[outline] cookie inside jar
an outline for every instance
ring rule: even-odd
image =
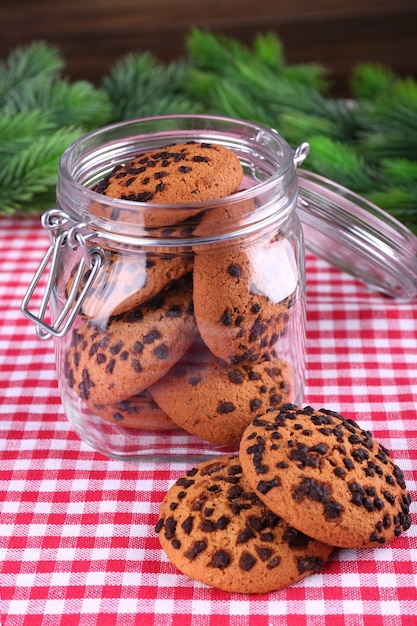
[[[76,322],[59,353],[61,392],[67,413],[84,440],[108,455],[127,459],[148,453],[164,456],[168,450],[180,455],[203,455],[237,450],[245,428],[260,414],[290,402],[300,403],[303,392],[305,340],[304,261],[300,223],[295,215],[296,183],[293,173],[283,187],[282,174],[273,161],[278,151],[268,146],[268,159],[252,153],[252,137],[242,149],[241,138],[215,142],[205,128],[164,144],[160,137],[157,145],[142,151],[130,152],[89,185],[89,216],[101,229],[101,249],[105,252],[102,269],[82,302]],[[74,287],[76,266],[67,275],[62,295],[65,299]],[[88,277],[87,271],[79,287],[80,291]]]

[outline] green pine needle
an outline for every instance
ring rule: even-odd
[[[375,172],[367,165],[364,159],[353,147],[338,141],[334,141],[328,137],[320,136],[316,136],[309,139],[310,148],[310,152],[305,164],[311,170],[337,182],[342,185],[358,193],[363,193],[370,189],[374,183]]]
[[[20,152],[24,148],[31,145],[37,139],[49,134],[53,131],[54,126],[48,118],[47,114],[37,109],[31,110],[23,110],[16,113],[3,113],[0,117],[0,159],[3,155],[10,157]]]
[[[297,145],[305,141],[309,142],[312,137],[319,136],[326,136],[332,139],[338,139],[338,133],[332,122],[329,118],[313,116],[296,112],[294,113],[285,113],[279,116],[278,126],[277,129],[284,138],[292,145]]]
[[[262,33],[255,36],[253,44],[253,52],[255,57],[264,65],[274,71],[279,72],[285,69],[284,52],[282,43],[278,38],[275,33],[271,32],[262,34]]]
[[[87,130],[93,129],[101,126],[108,121],[111,111],[111,105],[106,93],[97,89],[86,81],[78,81],[71,83],[63,78],[59,80],[47,78],[43,82],[21,90],[17,99],[16,94],[11,94],[4,108],[5,112],[15,112],[37,110],[45,112],[52,123],[56,127],[76,125],[81,126]]]
[[[112,104],[112,119],[115,121],[166,114],[198,112],[199,106],[185,95],[182,85],[188,68],[184,61],[173,62],[165,66],[159,64],[152,54],[146,52],[142,53],[138,52],[129,54],[114,65],[103,79],[102,86]]]
[[[308,64],[288,65],[283,68],[282,73],[287,80],[291,82],[298,82],[323,94],[327,92],[330,86],[327,70],[322,65],[315,63]]]
[[[318,64],[290,64],[285,61],[282,43],[274,32],[257,34],[251,48],[232,38],[193,28],[186,38],[186,58],[163,65],[149,52],[131,52],[111,67],[98,89],[85,81],[70,82],[61,76],[64,65],[60,51],[42,41],[16,48],[0,66],[0,215],[23,214],[40,211],[53,206],[59,157],[70,142],[86,131],[113,122],[161,114],[186,113],[219,114],[261,123],[276,129],[294,146],[306,141],[310,143],[310,154],[304,166],[365,196],[392,214],[417,233],[417,81],[411,78],[398,78],[390,68],[363,63],[354,68],[350,77],[352,101],[341,101],[329,96],[331,86],[326,68]]]
[[[376,64],[362,63],[358,63],[352,71],[350,82],[353,97],[356,99],[363,99],[372,101],[376,98],[387,93],[395,81],[395,75],[390,69]]]
[[[417,191],[415,187],[410,188],[393,186],[383,190],[371,191],[367,193],[367,198],[372,202],[386,211],[405,225],[413,232],[417,235]]]
[[[59,158],[68,145],[80,136],[82,129],[66,127],[56,131],[52,134],[37,138],[37,140],[3,161],[0,170],[0,214],[5,215],[23,212],[28,213],[39,212],[40,206],[39,200],[42,200],[42,209],[48,201],[50,208],[56,203],[54,198]]]
[[[387,179],[388,180],[394,183],[412,187],[417,190],[417,162],[409,159],[402,159],[399,158],[395,159],[383,159],[381,162],[381,169]]]
[[[64,62],[58,49],[41,41],[24,46],[20,46],[13,50],[5,61],[0,64],[0,107],[5,105],[9,99],[18,101],[22,93],[26,92],[36,85],[41,85],[45,80],[57,77],[64,66]]]

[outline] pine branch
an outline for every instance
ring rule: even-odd
[[[21,112],[38,110],[46,114],[51,123],[57,128],[64,126],[78,125],[88,130],[102,126],[109,120],[111,112],[111,104],[105,92],[97,89],[84,80],[71,83],[67,80],[47,78],[39,83],[22,88],[18,94],[14,92],[9,95],[8,100],[3,109],[4,113],[10,116]]]
[[[358,63],[353,69],[350,78],[350,84],[353,98],[360,100],[368,100],[372,101],[379,96],[387,93],[396,79],[394,73],[388,68],[376,64]]]
[[[0,64],[0,107],[5,105],[10,98],[18,102],[21,95],[38,85],[42,84],[45,80],[57,77],[64,66],[64,62],[58,49],[43,42],[39,41],[25,46],[20,46],[13,50],[5,61]]]
[[[330,98],[327,69],[318,64],[287,64],[282,45],[275,33],[258,34],[250,48],[231,38],[194,28],[186,39],[187,58],[162,65],[150,52],[133,52],[111,67],[98,89],[84,81],[70,82],[61,77],[64,64],[58,49],[41,42],[18,48],[0,65],[0,214],[23,214],[37,212],[53,205],[59,157],[70,142],[89,129],[127,119],[172,113],[214,113],[261,123],[278,130],[292,146],[308,140],[312,148],[304,166],[358,192],[377,203],[417,232],[417,82],[410,78],[400,79],[389,69],[370,64],[360,64],[351,72],[352,103]]]
[[[0,215],[12,214],[21,212],[28,213],[36,212],[45,207],[45,203],[49,203],[49,208],[55,204],[55,187],[57,179],[58,164],[60,156],[69,144],[80,136],[82,128],[67,127],[39,138],[8,158],[3,160],[0,170]]]
[[[278,38],[275,33],[271,32],[266,33],[261,33],[255,36],[253,44],[253,52],[256,58],[267,67],[276,72],[285,71],[285,67],[284,52],[282,43]]]
[[[357,152],[353,147],[339,141],[334,141],[328,137],[320,136],[316,136],[309,139],[310,147],[310,151],[308,159],[308,169],[312,170],[349,188],[359,193],[365,193],[376,184],[377,173],[366,162],[362,155]]]
[[[9,157],[18,153],[26,147],[31,145],[36,139],[49,134],[53,131],[54,126],[50,121],[45,113],[37,109],[32,111],[24,110],[16,113],[4,112],[0,115],[0,164],[3,156]]]
[[[109,74],[104,77],[102,87],[112,104],[113,110],[112,116],[114,121],[144,117],[161,114],[195,112],[199,111],[199,106],[185,95],[182,85],[188,68],[185,62],[173,62],[166,66],[160,65],[149,52],[142,53],[132,53],[123,58],[110,69]]]

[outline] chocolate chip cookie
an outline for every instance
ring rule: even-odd
[[[131,397],[113,404],[102,404],[96,403],[91,407],[95,414],[105,419],[110,422],[124,427],[142,430],[151,430],[160,431],[177,429],[178,427],[156,403],[148,391],[145,390]]]
[[[193,256],[189,253],[156,252],[132,251],[127,250],[123,253],[106,252],[106,258],[82,305],[81,314],[96,321],[99,325],[105,324],[110,316],[118,315],[139,306],[165,288],[172,280],[176,280],[193,270]],[[74,283],[75,269],[66,286],[65,295],[66,299]],[[79,288],[79,292],[83,289],[90,273],[89,269],[84,274]]]
[[[95,185],[94,191],[111,198],[150,204],[167,204],[198,203],[230,195],[238,189],[243,177],[243,169],[237,156],[233,151],[223,146],[207,142],[187,141],[189,142],[161,147],[136,156],[127,163],[116,166],[110,174]],[[146,225],[153,227],[177,223],[199,212],[200,208],[187,207],[184,211],[178,210],[171,211],[161,210],[144,211]],[[95,214],[114,220],[134,222],[138,219],[136,211],[131,208],[97,203],[93,209]]]
[[[411,521],[409,510],[410,498],[401,469],[391,460],[388,450],[357,424],[335,412],[323,409],[315,410],[310,407],[300,408],[289,404],[255,419],[242,436],[240,448],[240,463],[251,487],[267,506],[277,514],[282,516],[299,530],[305,532],[317,539],[339,547],[370,547],[384,545],[409,528]]]
[[[171,562],[183,573],[196,580],[229,592],[250,593],[265,593],[285,587],[311,574],[321,571],[333,548],[310,538],[286,523],[282,518],[270,511],[251,488],[244,475],[237,456],[227,456],[205,462],[187,472],[170,488],[161,505],[159,519],[155,527],[162,546]]]
[[[235,364],[246,362],[260,362],[275,356],[283,356],[277,352],[277,346],[288,328],[297,282],[295,275],[283,270],[285,258],[288,264],[286,243],[275,239],[271,241],[249,242],[244,245],[232,243],[220,245],[214,250],[196,249],[193,278],[194,300],[194,309],[199,331],[205,343],[214,354],[228,363]],[[274,280],[273,276],[278,264],[283,277],[281,281]]]
[[[202,439],[217,445],[230,445],[237,446],[245,429],[255,416],[272,407],[278,407],[292,399],[293,395],[292,372],[289,363],[279,359],[272,359],[259,363],[243,363],[235,365],[228,364],[217,358],[206,348],[201,340],[197,340],[177,364],[160,380],[149,388],[151,395],[172,420],[184,429]]]
[[[94,409],[94,404],[111,404],[122,401],[142,391],[167,373],[170,368],[178,361],[194,340],[197,332],[192,306],[191,276],[186,276],[177,281],[173,281],[168,288],[139,307],[117,316],[111,317],[106,328],[102,328],[93,321],[87,321],[73,331],[71,345],[65,361],[65,373],[69,386]]]

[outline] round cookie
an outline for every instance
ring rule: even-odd
[[[146,389],[132,397],[113,404],[103,405],[97,403],[93,406],[95,414],[105,419],[110,422],[124,427],[142,430],[150,430],[161,431],[178,429],[178,427],[157,404]]]
[[[190,275],[177,281],[173,281],[169,287],[139,307],[110,319],[107,328],[103,329],[92,321],[87,321],[73,331],[71,345],[65,361],[65,373],[69,386],[94,409],[94,404],[113,404],[124,400],[142,391],[167,373],[189,347],[195,338],[197,332],[194,316],[192,312],[192,296]]]
[[[196,203],[215,199],[233,194],[239,187],[243,178],[243,170],[239,160],[233,151],[221,145],[205,142],[188,141],[189,142],[162,147],[140,154],[124,165],[119,165],[104,179],[97,183],[93,190],[112,198],[150,204],[163,204]],[[146,211],[145,221],[147,226],[175,224],[199,212],[199,208],[187,208],[182,211]],[[135,222],[138,214],[130,208],[122,209],[115,206],[103,204],[101,208],[97,205],[95,212],[113,220],[130,221]]]
[[[293,394],[292,373],[289,364],[279,359],[272,360],[257,364],[248,363],[237,365],[229,365],[213,356],[199,340],[192,347],[167,375],[149,388],[151,394],[161,408],[180,426],[193,435],[217,445],[238,445],[243,432],[256,416],[270,408],[276,408],[291,400]]]
[[[289,404],[254,420],[243,435],[240,447],[240,459],[243,470],[252,488],[271,510],[291,521],[296,528],[318,539],[339,547],[365,547],[378,546],[390,541],[409,528],[411,522],[409,513],[410,497],[407,491],[402,472],[391,460],[388,451],[353,421],[345,419],[337,413],[323,409],[315,410],[310,407],[300,408]]]
[[[279,341],[288,328],[297,282],[294,272],[288,271],[287,242],[274,238],[270,241],[254,242],[250,245],[228,244],[206,252],[196,249],[193,274],[194,310],[200,334],[209,349],[218,357],[229,363],[258,362],[279,355]],[[279,270],[284,277],[277,281],[273,274]]]
[[[108,319],[112,315],[119,315],[140,305],[163,290],[172,280],[176,280],[193,270],[193,256],[189,254],[156,253],[136,254],[130,252],[120,254],[113,252],[108,252],[104,264],[90,288],[81,308],[81,314],[101,324],[106,324]],[[75,279],[75,269],[66,286],[65,295],[67,299]],[[84,287],[90,273],[86,271],[82,277],[78,292]]]
[[[168,491],[161,505],[159,519],[155,528],[161,544],[169,559],[180,571],[191,578],[228,592],[249,593],[265,593],[286,587],[313,573],[321,571],[333,548],[310,538],[291,527],[266,507],[249,486],[236,456],[227,456],[205,462],[187,472]]]

